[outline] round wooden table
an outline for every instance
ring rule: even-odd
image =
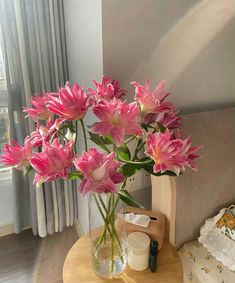
[[[163,248],[159,251],[158,260],[158,265],[157,272],[153,273],[148,269],[140,272],[134,271],[127,267],[125,271],[120,278],[111,280],[109,279],[103,279],[97,276],[92,269],[91,265],[90,254],[90,243],[89,234],[83,236],[73,245],[68,254],[65,260],[63,270],[63,277],[64,283],[83,283],[110,282],[119,283],[123,282],[130,283],[183,283],[183,276],[182,267],[180,259],[175,250],[167,240],[164,243]]]

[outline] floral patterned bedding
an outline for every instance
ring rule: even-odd
[[[195,241],[185,244],[178,252],[180,256],[183,265],[184,273],[184,283],[235,283],[235,272],[230,271],[227,267],[224,266],[213,257],[196,239]]]

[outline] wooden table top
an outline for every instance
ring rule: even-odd
[[[148,269],[140,272],[134,271],[127,267],[125,271],[121,276],[121,278],[111,280],[109,279],[104,279],[97,276],[92,269],[91,265],[90,246],[90,241],[89,236],[90,235],[86,234],[79,239],[72,247],[67,255],[64,263],[63,272],[63,277],[64,283],[102,283],[109,282],[119,283],[123,282],[130,283],[183,283],[183,274],[182,267],[180,259],[175,250],[169,242],[165,240],[163,247],[159,252],[158,259],[158,266],[157,272],[153,273]]]

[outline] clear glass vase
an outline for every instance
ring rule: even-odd
[[[98,275],[109,279],[118,277],[125,269],[127,264],[126,249],[126,232],[124,218],[121,212],[120,202],[117,194],[99,194],[91,193],[88,198],[89,204],[89,224],[91,247],[92,265],[95,272]]]

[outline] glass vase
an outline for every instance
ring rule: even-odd
[[[96,274],[99,276],[111,279],[117,277],[125,270],[127,262],[126,251],[126,232],[124,218],[121,209],[118,194],[101,194],[91,193],[88,198],[89,204],[89,227],[91,246],[92,267]]]

